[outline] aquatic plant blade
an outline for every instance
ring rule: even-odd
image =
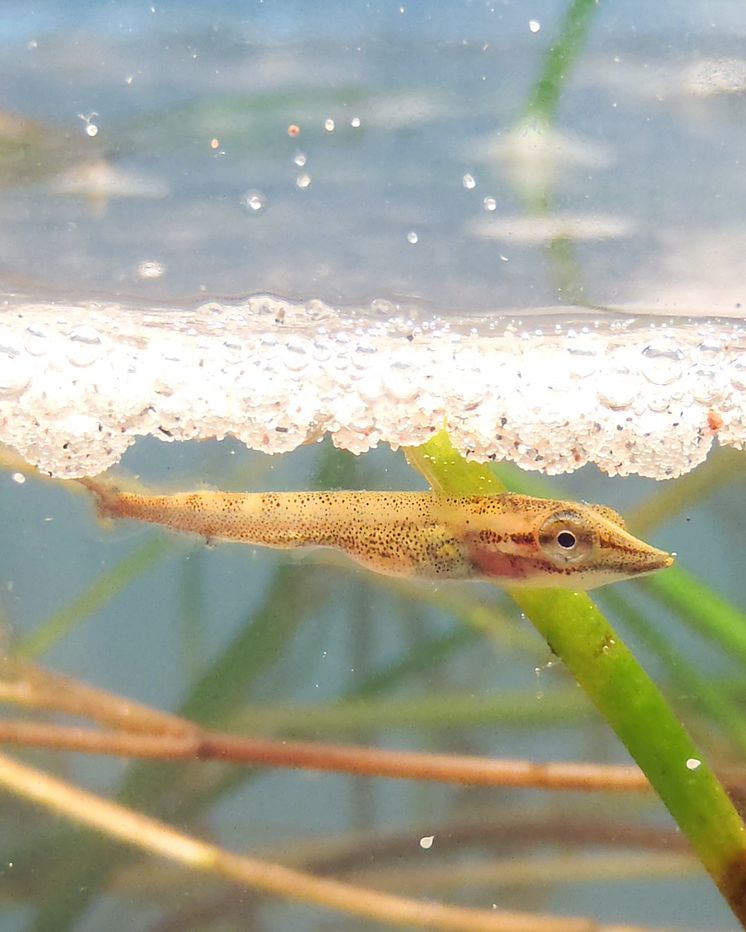
[[[98,611],[123,589],[141,575],[150,569],[167,554],[170,546],[167,538],[157,535],[128,555],[115,565],[101,574],[77,597],[60,609],[17,644],[14,649],[14,655],[23,660],[34,660],[49,650],[88,617]]]
[[[746,615],[735,606],[719,595],[705,583],[688,573],[678,565],[667,572],[639,581],[646,591],[669,609],[675,612],[682,620],[699,633],[713,640],[730,656],[746,663]]]
[[[628,629],[633,630],[663,663],[673,685],[688,707],[699,710],[707,715],[708,722],[717,726],[730,740],[735,750],[746,756],[746,721],[740,703],[728,694],[721,684],[699,670],[683,656],[667,635],[649,623],[642,613],[620,594],[618,587],[607,587],[603,594],[603,603],[613,608],[616,616],[623,619]]]
[[[746,924],[746,828],[725,792],[663,696],[587,594],[555,590],[512,590],[512,597],[572,674],[642,769],[742,924]],[[486,467],[462,460],[443,431],[423,446],[407,450],[407,460],[440,492],[452,494],[497,494],[505,489]]]
[[[553,120],[564,86],[575,62],[585,44],[592,19],[599,6],[597,0],[574,0],[569,6],[562,22],[559,34],[548,50],[541,75],[530,95],[526,108],[526,116],[544,120],[549,123]]]

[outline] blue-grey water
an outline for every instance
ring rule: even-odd
[[[527,203],[501,147],[524,107],[566,11],[566,3],[540,2],[212,4],[208,10],[191,3],[6,4],[1,14],[3,108],[42,124],[36,176],[21,187],[10,174],[3,188],[0,258],[8,283],[64,290],[122,292],[152,297],[261,291],[350,303],[404,294],[445,309],[493,308],[568,303],[563,273],[542,239],[540,217],[528,233],[510,221],[524,214]],[[556,129],[574,140],[545,192],[555,212],[611,221],[610,237],[576,242],[574,283],[593,304],[645,303],[669,309],[706,304],[732,310],[742,296],[736,266],[744,246],[744,86],[742,47],[746,17],[730,3],[601,4],[558,104]],[[142,277],[143,263],[156,263],[157,277]],[[259,194],[262,210],[245,206],[249,194]]]
[[[741,315],[746,212],[746,8],[725,2],[600,3],[561,93],[552,126],[565,142],[548,175],[527,183],[519,132],[527,101],[571,5],[563,0],[338,2],[30,2],[3,3],[0,17],[0,287],[63,298],[117,294],[152,302],[262,292],[355,305],[402,297],[445,312],[587,303]],[[287,566],[290,585],[307,587],[309,604],[244,694],[247,703],[297,707],[332,701],[457,624],[449,613],[390,591],[373,579],[284,554],[174,540],[165,558],[74,628],[40,659],[47,668],[166,710],[175,710],[257,610]],[[239,851],[283,859],[301,842],[355,832],[411,831],[411,848],[369,867],[424,867],[437,852],[439,826],[478,812],[499,820],[567,815],[568,825],[613,819],[672,827],[659,806],[514,791],[484,791],[271,770],[222,792],[217,803],[177,820],[185,829]],[[270,905],[137,857],[140,873],[112,872],[99,888],[74,865],[88,838],[56,860],[34,863],[58,820],[1,798],[0,885],[3,930],[26,929],[66,883],[83,904],[69,928],[129,930],[184,928],[307,930],[363,928],[363,923],[300,906]],[[22,638],[158,532],[131,526],[101,529],[87,500],[63,488],[0,474],[0,607],[10,636]],[[162,487],[303,488],[315,483],[366,488],[423,487],[398,454],[382,450],[356,460],[316,446],[273,460],[229,442],[181,448],[148,440],[128,453],[122,468]],[[489,884],[426,893],[470,904],[593,916],[600,921],[708,929],[736,928],[710,882],[698,874],[651,879],[508,886]],[[515,610],[502,603],[519,643],[474,641],[426,672],[411,674],[384,696],[419,699],[449,691],[476,695],[519,691],[536,707],[574,688],[557,666],[541,671],[549,653]],[[401,728],[324,736],[399,747],[547,760],[627,760],[590,707],[564,725]],[[735,605],[745,606],[742,487],[735,477],[713,493],[696,497],[651,536]],[[558,492],[628,509],[665,487],[639,480],[610,480],[588,470],[556,482]],[[33,761],[110,796],[121,783],[124,765],[92,758],[38,754]],[[647,601],[659,627],[704,673],[738,679],[740,669]],[[555,836],[543,844],[509,847],[504,840],[448,854],[453,860],[591,851]],[[666,670],[631,632],[628,636],[653,673],[666,680]],[[559,215],[574,225],[575,239],[553,237],[550,222]],[[208,920],[188,915],[191,904],[219,904]],[[182,767],[174,764],[172,794],[178,800]],[[727,746],[713,739],[708,751],[727,757]],[[436,836],[431,853],[419,848],[424,834]]]

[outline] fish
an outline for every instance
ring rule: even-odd
[[[503,587],[559,588],[583,591],[671,567],[676,557],[631,535],[619,513],[604,505],[546,499],[511,493],[471,496],[445,496],[430,492],[309,491],[290,492],[251,492],[195,491],[172,494],[151,494],[123,489],[116,484],[98,477],[77,480],[95,496],[100,516],[111,519],[132,519],[159,525],[184,534],[198,535],[210,542],[227,541],[280,549],[324,547],[341,551],[358,564],[378,574],[434,580],[489,580]]]

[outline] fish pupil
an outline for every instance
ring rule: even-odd
[[[565,530],[558,533],[556,538],[558,545],[564,549],[572,549],[576,543],[576,537],[572,532]]]

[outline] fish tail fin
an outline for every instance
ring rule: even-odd
[[[97,477],[81,477],[76,481],[82,486],[88,490],[94,497],[98,517],[101,522],[108,526],[119,511],[119,499],[120,491],[116,486]]]

